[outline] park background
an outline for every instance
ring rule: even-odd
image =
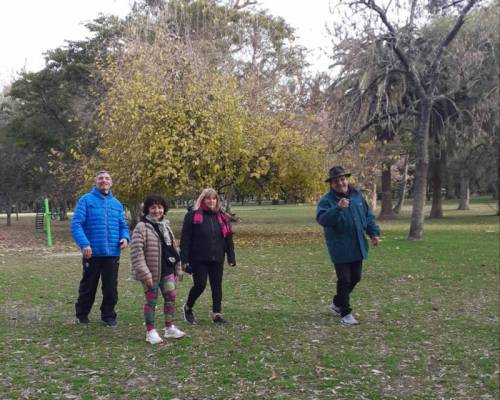
[[[45,66],[38,71],[21,71],[1,90],[0,101],[0,229],[1,340],[0,398],[354,398],[494,398],[499,396],[498,313],[498,233],[499,67],[498,4],[488,1],[330,1],[328,67],[321,71],[308,65],[308,49],[298,43],[293,27],[252,0],[147,0],[135,2],[126,16],[101,15],[87,24],[89,36],[46,51]],[[225,207],[242,219],[234,225],[239,267],[227,270],[224,289],[226,314],[231,323],[226,329],[217,330],[202,318],[204,303],[200,304],[200,322],[185,340],[152,349],[142,339],[141,293],[137,283],[130,279],[128,251],[123,254],[120,281],[119,328],[108,332],[95,323],[85,330],[72,324],[73,304],[80,272],[77,250],[71,242],[68,219],[78,197],[90,189],[96,169],[108,168],[114,179],[113,192],[125,203],[131,228],[138,221],[142,198],[152,192],[166,195],[172,208],[169,214],[178,236],[185,208],[204,187],[212,186],[222,194]],[[343,164],[376,212],[384,231],[382,247],[373,251],[355,300],[362,326],[345,331],[327,309],[334,283],[320,228],[314,221],[314,205],[324,191],[329,166]],[[53,247],[47,247],[43,231],[36,233],[34,214],[47,197],[52,211]],[[179,302],[185,298],[188,283],[179,288]]]

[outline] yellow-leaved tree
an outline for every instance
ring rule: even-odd
[[[240,192],[275,198],[287,197],[304,199],[317,193],[324,165],[323,158],[324,150],[320,144],[306,139],[296,130],[286,127],[276,114],[254,108],[236,79],[223,70],[208,65],[185,44],[168,35],[162,37],[158,31],[155,40],[150,42],[132,41],[126,45],[127,50],[114,60],[109,60],[101,70],[101,75],[107,89],[100,103],[97,127],[100,137],[96,155],[88,164],[91,172],[97,168],[108,168],[111,172],[115,183],[114,191],[132,210],[133,222],[137,221],[140,202],[148,193],[161,193],[170,199],[193,198],[204,186],[228,193],[235,187]]]

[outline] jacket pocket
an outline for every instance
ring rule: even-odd
[[[97,206],[93,204],[89,204],[87,210],[89,217],[94,218],[92,219],[98,218],[102,218],[103,216],[103,210],[101,207],[97,207]]]
[[[333,262],[337,262],[345,258],[351,251],[351,243],[349,238],[341,237],[329,240],[328,239],[327,245],[329,252],[331,258]]]
[[[118,218],[120,217],[121,209],[119,207],[111,205],[109,209],[110,211],[111,216],[116,217],[114,218]]]
[[[356,213],[359,218],[360,221],[363,228],[364,229],[366,229],[367,225],[367,221],[366,214],[364,206],[362,202],[357,202],[356,205]]]

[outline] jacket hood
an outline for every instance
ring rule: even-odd
[[[102,194],[98,188],[94,186],[91,192],[94,195],[102,199],[107,198],[113,198],[113,194],[110,188],[108,195],[106,195]]]
[[[351,196],[354,194],[359,193],[359,191],[351,185],[349,183],[348,188],[347,196]],[[336,190],[331,189],[330,192],[334,198],[340,200],[343,196],[341,195],[343,194],[335,191]]]

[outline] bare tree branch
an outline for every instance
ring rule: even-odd
[[[332,149],[332,152],[335,153],[341,152],[343,150],[349,145],[353,143],[355,139],[363,133],[368,129],[374,125],[392,118],[398,116],[405,114],[415,115],[416,117],[417,113],[416,113],[407,109],[399,110],[391,113],[387,113],[382,116],[376,116],[371,119],[366,123],[357,131],[349,136],[345,143],[336,149]]]
[[[236,10],[239,10],[249,6],[257,4],[257,1],[255,0],[245,0],[240,3],[240,0],[234,0],[229,3],[230,7]]]
[[[388,30],[391,36],[385,38],[386,42],[389,44],[404,66],[407,70],[411,70],[410,65],[406,56],[397,45],[397,34],[395,29],[393,25],[388,20],[386,11],[379,6],[379,5],[375,3],[375,0],[364,0],[359,1],[378,14],[381,20]]]
[[[441,9],[442,11],[446,9],[451,8],[455,6],[464,2],[466,0],[459,0],[455,1],[442,7]]]
[[[443,40],[440,45],[436,47],[434,58],[429,71],[432,77],[430,87],[433,88],[439,76],[435,73],[441,60],[443,52],[447,46],[451,43],[458,33],[465,21],[466,14],[470,11],[473,6],[482,0],[469,0],[465,7],[463,8],[455,22],[454,26]]]

